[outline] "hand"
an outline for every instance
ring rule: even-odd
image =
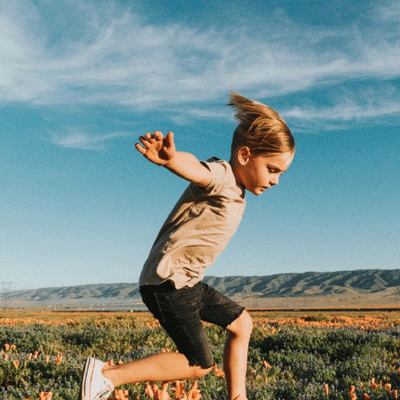
[[[212,179],[211,171],[203,165],[193,154],[177,151],[176,150],[172,132],[168,132],[165,138],[161,132],[157,131],[152,134],[148,133],[138,138],[143,145],[137,144],[135,145],[136,149],[146,157],[150,161],[158,165],[163,166],[175,174],[189,181],[198,186],[207,187]]]
[[[140,136],[139,139],[142,144],[142,146],[136,142],[135,148],[141,153],[150,161],[158,165],[166,165],[174,156],[176,152],[173,136],[173,132],[168,132],[165,138],[161,132],[155,131],[153,134],[147,133],[143,136]]]

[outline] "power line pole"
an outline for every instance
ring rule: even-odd
[[[2,293],[4,297],[4,309],[6,309],[8,308],[9,292],[11,291],[11,287],[13,284],[13,282],[3,282],[5,281],[1,282],[2,289]]]

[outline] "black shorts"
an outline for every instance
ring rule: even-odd
[[[186,356],[191,366],[211,367],[215,364],[210,346],[207,340],[202,321],[208,322],[225,328],[240,316],[244,308],[201,281],[192,287],[186,287],[176,290],[172,282],[168,281],[158,286],[142,286],[140,290],[143,301],[149,310],[167,332],[175,343],[179,352]]]

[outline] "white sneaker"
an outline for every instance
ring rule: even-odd
[[[107,400],[113,391],[114,387],[111,381],[102,374],[102,370],[105,364],[99,360],[89,357],[86,361],[84,367],[80,391],[78,398],[78,400]]]

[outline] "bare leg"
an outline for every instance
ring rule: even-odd
[[[247,311],[244,311],[232,324],[227,327],[228,333],[227,339],[224,351],[224,368],[226,379],[229,400],[246,400],[246,382],[247,360],[249,341],[252,329],[252,320]]]
[[[125,364],[119,365],[106,365],[103,369],[103,375],[111,381],[115,387],[125,384],[131,383],[151,381],[166,381],[190,379],[197,379],[207,374],[211,369],[204,369],[198,366],[190,366],[186,357],[180,353],[160,353],[148,357]]]

